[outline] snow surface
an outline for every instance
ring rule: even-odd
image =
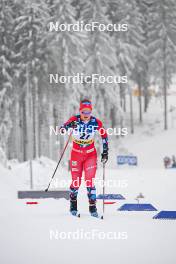
[[[146,126],[138,127],[134,136],[128,136],[118,144],[115,148],[111,148],[110,158],[106,172],[106,180],[110,180],[117,184],[113,187],[106,187],[106,193],[119,193],[125,196],[126,200],[119,201],[112,205],[106,205],[104,220],[91,218],[88,213],[88,203],[84,186],[80,187],[78,203],[81,219],[69,216],[69,201],[64,200],[46,199],[38,200],[39,204],[35,205],[25,205],[31,199],[17,200],[17,190],[28,190],[30,185],[29,162],[20,163],[9,161],[7,166],[12,169],[6,169],[0,165],[0,204],[1,208],[0,213],[0,243],[1,247],[0,264],[36,264],[40,263],[45,264],[89,263],[150,264],[176,264],[175,250],[176,230],[176,221],[164,221],[151,219],[158,212],[120,212],[116,210],[124,203],[137,202],[135,199],[140,192],[145,196],[140,202],[150,203],[159,210],[176,210],[176,197],[175,193],[176,179],[176,169],[165,170],[163,166],[163,156],[176,154],[176,145],[175,141],[176,127],[173,122],[172,129],[166,131],[161,130],[161,112],[154,111],[148,115],[144,116]],[[49,181],[56,163],[42,156],[40,159],[33,161],[33,175],[34,189],[44,190]],[[71,233],[102,232],[106,235],[110,232],[115,232],[119,235],[118,239],[98,239],[97,235],[94,239],[61,239],[56,235],[60,232]],[[138,156],[138,167],[116,166],[116,155],[120,153],[132,153]],[[64,168],[59,168],[51,188],[55,189],[63,187],[68,189],[70,181],[70,173]],[[102,193],[102,188],[99,183],[102,178],[102,167],[99,162],[97,174],[97,194]],[[102,213],[102,201],[98,201],[98,211]],[[66,182],[66,186],[61,185]]]
[[[79,209],[81,213],[81,219],[71,217],[68,212],[69,206],[69,202],[63,199],[58,200],[50,199],[40,199],[38,205],[26,205],[25,202],[31,200],[17,200],[17,190],[22,189],[29,189],[29,163],[15,164],[11,164],[12,169],[10,171],[0,166],[1,178],[1,183],[0,202],[1,206],[0,215],[1,223],[0,228],[1,238],[1,246],[0,263],[4,264],[19,263],[32,264],[41,263],[45,264],[66,263],[74,262],[75,263],[118,263],[122,264],[131,263],[163,263],[174,264],[176,260],[175,253],[176,221],[163,221],[151,219],[157,212],[118,212],[117,208],[125,202],[136,202],[135,198],[141,191],[145,198],[140,202],[147,202],[151,203],[159,210],[176,210],[176,198],[175,194],[176,178],[176,169],[164,170],[162,162],[162,158],[166,151],[170,153],[174,152],[175,147],[172,143],[175,136],[176,130],[170,130],[155,137],[149,138],[137,144],[132,142],[128,145],[140,158],[138,168],[128,168],[128,167],[112,169],[108,168],[106,172],[106,179],[110,179],[116,181],[118,186],[113,188],[108,186],[105,193],[120,193],[126,197],[126,201],[120,201],[112,205],[105,205],[105,220],[93,219],[88,214],[88,206],[85,188],[82,185],[79,195]],[[33,161],[34,183],[35,189],[45,188],[51,176],[55,162],[43,157],[39,160]],[[119,235],[121,239],[112,240],[108,239],[70,239],[60,239],[56,236],[57,232],[90,232],[93,230],[98,230],[95,232],[115,232]],[[69,173],[65,169],[61,168],[58,172],[56,178],[61,181],[63,179],[70,179]],[[102,168],[99,166],[97,178],[102,179]],[[102,202],[98,200],[98,207],[100,213],[102,210]],[[97,186],[97,193],[101,193],[101,186]],[[162,144],[163,140],[167,140],[168,146]],[[142,152],[143,148],[148,151]]]

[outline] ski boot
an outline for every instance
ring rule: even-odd
[[[70,213],[75,216],[76,216],[78,212],[77,209],[77,200],[70,199]]]
[[[91,216],[95,217],[99,217],[98,216],[96,205],[96,188],[94,187],[87,187],[87,193],[89,201],[89,211],[91,215]]]
[[[78,214],[77,205],[77,198],[78,190],[74,188],[71,188],[70,191],[71,191],[70,194],[70,213],[75,216]]]
[[[95,217],[99,217],[98,214],[96,206],[96,201],[94,200],[89,200],[89,211],[91,215],[91,216]]]

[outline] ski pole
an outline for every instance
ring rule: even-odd
[[[105,197],[105,164],[103,161],[103,215],[105,211],[104,195]]]
[[[62,152],[59,160],[53,174],[47,188],[46,187],[45,192],[47,192],[54,177],[60,163],[66,150],[71,137],[73,132],[73,130],[72,130],[67,141],[65,146]]]

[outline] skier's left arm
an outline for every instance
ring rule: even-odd
[[[106,130],[103,126],[102,122],[98,119],[97,118],[98,127],[98,131],[102,139],[103,149],[103,151],[101,155],[101,160],[104,164],[105,163],[108,161],[108,149],[109,151],[108,144],[108,136]]]
[[[60,128],[61,135],[62,133],[63,135],[66,129],[68,132],[69,128],[72,128],[73,129],[77,127],[77,117],[75,116],[73,116],[69,118],[69,120],[64,123]]]

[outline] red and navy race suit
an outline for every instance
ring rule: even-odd
[[[92,199],[96,199],[96,196],[94,182],[97,166],[97,153],[94,144],[94,137],[98,131],[102,138],[103,150],[108,150],[108,139],[106,131],[103,127],[103,125],[101,121],[95,117],[91,116],[90,120],[87,122],[81,120],[80,115],[75,115],[70,118],[61,128],[65,128],[67,131],[71,126],[72,122],[76,122],[77,127],[73,129],[72,139],[73,141],[73,147],[72,147],[70,163],[72,178],[72,182],[70,188],[74,195],[76,196],[81,183],[83,169],[85,174],[85,180],[86,186],[88,190],[88,197]]]

